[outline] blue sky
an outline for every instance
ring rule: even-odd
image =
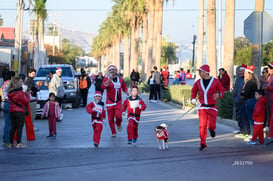
[[[81,30],[85,32],[96,33],[99,28],[99,26],[109,13],[110,13],[113,2],[109,0],[47,0],[47,7],[49,15],[46,24],[53,22],[53,14],[58,14],[58,22],[60,26],[69,29]],[[190,43],[194,34],[197,34],[198,26],[198,0],[174,0],[176,1],[169,0],[168,4],[164,4],[163,31],[163,36],[166,36],[170,40],[179,43]],[[243,35],[243,22],[253,10],[255,6],[255,0],[236,0],[236,10],[235,33],[236,37]],[[0,13],[4,21],[4,26],[14,27],[16,18],[16,6],[17,0],[0,0]],[[272,17],[273,15],[273,3],[269,0],[265,0],[265,8]],[[28,30],[28,24],[29,18],[34,16],[28,12],[24,12],[24,30]],[[225,0],[222,0],[223,10],[225,5]],[[81,11],[84,9],[92,9],[92,11]],[[216,0],[218,7],[219,0]],[[64,10],[66,9],[71,9],[68,11]],[[224,11],[222,13],[224,17]],[[224,20],[222,24],[224,25]]]

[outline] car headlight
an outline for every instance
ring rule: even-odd
[[[67,82],[67,89],[74,89],[75,87],[75,82],[73,81],[69,82]]]

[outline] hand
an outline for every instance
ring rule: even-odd
[[[126,95],[129,96],[129,92],[127,90]]]
[[[192,99],[191,102],[191,104],[196,105],[196,99]]]
[[[213,93],[213,99],[216,100],[220,97],[219,93],[215,93],[214,95]]]

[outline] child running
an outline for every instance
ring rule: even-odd
[[[123,109],[122,110],[124,116],[125,114],[125,112],[127,108],[127,113],[128,125],[127,129],[128,139],[128,144],[136,143],[138,136],[138,125],[140,118],[141,111],[146,109],[146,105],[142,99],[138,96],[138,87],[135,85],[134,84],[131,88],[131,96],[130,96],[124,101],[123,105]]]
[[[260,89],[260,90],[255,91],[255,97],[257,101],[257,103],[256,103],[252,117],[252,118],[254,121],[253,135],[251,141],[246,144],[258,144],[258,142],[256,142],[257,137],[259,137],[259,142],[260,144],[264,144],[264,136],[263,127],[265,119],[265,107],[267,103],[266,97],[264,95],[264,90]]]
[[[92,115],[91,121],[94,133],[93,136],[94,147],[98,147],[100,142],[101,134],[103,127],[103,120],[106,116],[104,108],[104,104],[101,100],[102,98],[102,94],[100,91],[96,91],[95,93],[94,100],[89,104],[86,107],[87,112]]]
[[[48,134],[47,138],[53,137],[56,137],[56,120],[60,119],[60,115],[61,115],[59,103],[55,101],[55,94],[51,92],[49,95],[49,99],[44,106],[43,111],[41,116],[42,120],[44,117],[48,118],[49,132],[49,136]]]

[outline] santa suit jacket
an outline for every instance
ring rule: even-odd
[[[199,96],[198,99],[201,105],[199,109],[212,109],[216,111],[217,111],[216,104],[216,100],[213,99],[213,94],[218,93],[220,93],[220,97],[222,98],[224,96],[225,90],[221,83],[218,79],[216,79],[213,77],[211,77],[210,81],[207,87],[205,88],[203,80],[204,79],[200,79],[195,82],[191,92],[191,100],[196,98],[198,92],[199,92]]]
[[[104,108],[104,103],[102,102],[97,103],[94,101],[91,102],[91,103],[86,106],[86,109],[88,113],[92,115],[91,122],[92,124],[97,123],[103,124],[103,120],[106,116]]]
[[[102,90],[106,89],[107,91],[106,105],[107,109],[114,109],[118,107],[122,107],[122,100],[121,93],[121,89],[125,92],[129,91],[128,90],[126,85],[124,81],[121,77],[117,76],[117,81],[115,82],[112,80],[107,87],[106,85],[105,87],[105,83],[108,79],[108,77],[104,78],[104,79],[101,86]]]
[[[255,124],[264,124],[265,118],[265,106],[267,103],[266,97],[264,96],[262,96],[256,103],[253,114],[252,115],[252,119],[253,119]]]
[[[124,101],[123,105],[122,112],[125,112],[127,108],[127,120],[132,119],[136,122],[138,123],[140,118],[141,111],[142,111],[146,109],[146,105],[142,99],[138,96],[134,99],[130,96]]]

